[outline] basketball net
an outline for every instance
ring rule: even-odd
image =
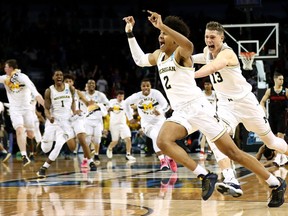
[[[243,64],[243,69],[246,70],[253,70],[253,67],[252,66],[255,56],[256,53],[254,52],[241,52],[240,54],[240,58]]]

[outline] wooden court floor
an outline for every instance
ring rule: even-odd
[[[21,162],[14,157],[4,164],[0,163],[0,215],[6,216],[15,215],[31,216],[42,215],[49,216],[80,215],[91,216],[95,215],[120,216],[136,215],[175,216],[201,215],[214,216],[280,216],[288,215],[288,199],[287,194],[285,203],[280,208],[268,208],[267,203],[271,190],[253,174],[237,164],[235,164],[236,171],[244,193],[240,198],[227,197],[215,191],[208,201],[201,200],[201,183],[194,174],[180,165],[176,174],[169,171],[159,171],[159,163],[155,156],[147,157],[143,155],[134,155],[138,160],[134,163],[127,162],[124,155],[114,155],[113,160],[108,160],[105,155],[100,155],[101,162],[97,171],[91,172],[86,169],[81,169],[80,165],[83,155],[79,154],[66,161],[61,155],[57,160],[47,171],[47,178],[38,180],[36,173],[45,160],[44,156],[38,156],[34,162],[23,169]],[[192,157],[208,169],[219,174],[219,181],[221,177],[219,169],[214,160],[210,161],[199,160],[198,156],[195,152]],[[287,170],[284,166],[275,170],[275,174],[286,178]]]

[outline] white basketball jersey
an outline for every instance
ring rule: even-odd
[[[109,104],[109,100],[107,98],[105,94],[99,91],[95,91],[93,94],[89,94],[86,90],[85,95],[85,96],[88,100],[92,100],[96,102],[97,103],[101,103],[105,105],[108,105]]]
[[[125,99],[125,110],[128,114],[128,119],[131,119],[132,116],[131,109],[127,109],[129,108],[131,104],[135,104],[137,107],[138,112],[140,117],[141,117],[141,126],[144,127],[147,125],[156,123],[161,120],[162,122],[165,118],[164,113],[169,110],[169,105],[167,101],[160,91],[151,88],[150,93],[148,96],[143,95],[142,91],[132,94],[132,95]],[[161,115],[156,116],[152,111],[156,108],[161,114]]]
[[[207,99],[213,106],[213,108],[214,106],[216,110],[216,106],[217,98],[216,93],[213,89],[211,95],[207,95],[205,92],[205,90],[203,90],[203,94]]]
[[[40,94],[39,93],[36,88],[35,86],[26,74],[21,73],[21,71],[17,69],[15,73],[14,73],[10,76],[4,75],[0,76],[0,83],[4,83],[5,88],[7,93],[7,97],[9,101],[11,111],[18,110],[31,109],[32,105],[30,104],[31,98],[31,93],[35,95],[35,96]]]
[[[65,83],[65,87],[63,91],[58,91],[56,90],[54,85],[52,85],[50,86],[51,94],[51,110],[52,116],[59,120],[63,119],[67,120],[72,116],[72,112],[71,108],[72,104],[72,93],[71,93],[69,84]]]
[[[125,115],[124,106],[124,100],[120,102],[117,101],[117,99],[111,99],[109,102],[109,107],[113,109],[114,110],[110,111],[110,127],[111,125],[122,124],[127,124],[126,113]]]
[[[170,102],[171,107],[175,110],[178,107],[190,101],[203,96],[202,91],[197,85],[194,76],[195,69],[181,66],[175,61],[174,56],[174,52],[170,57],[164,61],[161,60],[165,57],[165,53],[160,53],[159,57],[157,61],[158,70],[159,74],[163,87]]]
[[[240,64],[239,64],[235,66],[228,66],[210,75],[210,79],[212,83],[214,90],[219,94],[229,98],[237,100],[238,99],[242,98],[248,94],[252,90],[252,86],[248,83],[242,73],[240,66]],[[208,52],[206,58],[206,62],[207,64],[213,61],[213,59],[212,55]],[[224,43],[221,50],[228,49],[232,49],[225,43]]]

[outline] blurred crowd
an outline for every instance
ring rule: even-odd
[[[196,5],[178,2],[177,7],[170,3],[165,3],[166,7],[159,7],[156,3],[136,1],[131,7],[131,2],[108,5],[109,1],[105,3],[101,2],[71,4],[53,3],[38,4],[26,3],[0,3],[1,12],[0,23],[1,27],[0,38],[0,60],[11,58],[17,59],[23,72],[28,73],[41,93],[50,83],[51,72],[60,67],[63,72],[77,75],[76,87],[83,89],[88,78],[93,78],[98,83],[97,88],[106,93],[108,97],[113,98],[116,90],[124,89],[127,94],[137,91],[142,77],[151,77],[156,88],[161,88],[154,68],[138,68],[131,59],[124,29],[123,17],[131,14],[136,18],[137,26],[134,31],[137,36],[138,42],[145,47],[145,51],[151,51],[158,46],[158,41],[152,40],[158,33],[147,21],[147,15],[143,9],[148,8],[160,11],[163,15],[170,14],[181,16],[189,25],[191,29],[191,39],[194,43],[196,53],[201,51],[204,46],[203,33],[207,21],[215,20],[224,23],[247,23],[247,11],[235,7],[234,3],[226,4],[219,3],[215,9],[220,11],[217,16],[204,9],[196,13],[192,9]],[[286,7],[286,17],[279,17],[277,13],[273,14],[265,14],[261,7],[252,9],[249,13],[249,23],[279,22],[280,58],[269,62],[269,67],[266,72],[271,75],[276,70],[287,77],[288,65],[287,45],[288,37],[287,8],[284,3],[284,12]],[[225,6],[224,12],[219,9]],[[270,76],[267,76],[267,81],[270,82]],[[191,6],[191,12],[188,11]]]

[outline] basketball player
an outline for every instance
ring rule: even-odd
[[[46,121],[43,139],[41,143],[41,147],[44,153],[50,152],[48,157],[46,161],[37,173],[37,177],[46,177],[46,172],[50,165],[55,161],[59,154],[63,145],[70,139],[75,139],[75,134],[71,125],[70,121],[72,114],[76,115],[80,113],[75,109],[74,96],[75,92],[75,88],[66,83],[63,82],[63,72],[59,70],[55,70],[53,76],[54,84],[47,88],[45,92],[45,111]],[[72,152],[76,147],[75,143],[66,143]],[[54,148],[52,149],[54,140],[55,142]]]
[[[119,140],[119,138],[123,139],[125,141],[126,149],[126,160],[130,161],[134,161],[137,159],[131,155],[131,131],[127,123],[127,118],[124,109],[124,99],[125,95],[123,90],[118,90],[116,93],[116,98],[110,100],[109,103],[109,107],[108,112],[109,110],[110,120],[109,129],[111,134],[111,138],[112,140],[109,145],[106,152],[107,157],[111,159],[113,156],[113,149],[117,144]]]
[[[134,104],[137,108],[140,118],[140,123],[145,135],[151,138],[153,142],[153,148],[160,162],[160,170],[166,171],[170,168],[173,172],[177,172],[177,163],[170,157],[163,154],[157,145],[157,137],[161,127],[166,119],[165,114],[169,109],[170,107],[167,101],[161,92],[155,89],[151,89],[151,83],[148,78],[144,78],[141,82],[141,91],[133,94],[125,99],[125,104],[124,109],[126,113],[127,117],[129,121],[133,121],[133,113],[130,105]]]
[[[86,125],[84,113],[81,111],[78,115],[74,115],[71,120],[73,130],[83,150],[84,157],[81,164],[81,167],[87,167],[89,163],[90,171],[96,171],[97,169],[96,165],[91,157],[91,152],[89,146],[87,145],[86,138],[87,137],[86,132],[85,125]],[[75,93],[74,98],[76,110],[80,110],[79,104],[82,102],[88,107],[92,107],[94,103],[87,100],[84,95],[80,90],[76,89],[75,88]],[[75,77],[69,74],[65,74],[64,77],[64,83],[66,83],[73,87],[74,87]],[[67,141],[68,146],[71,145],[76,145],[76,141],[75,139],[71,139]]]
[[[206,142],[207,140],[209,149],[211,152],[211,146],[215,154],[215,158],[219,166],[224,177],[224,179],[223,183],[216,183],[216,189],[221,193],[225,195],[230,195],[236,198],[242,196],[243,194],[239,181],[236,179],[235,172],[232,167],[232,165],[230,159],[225,155],[221,152],[219,150],[215,145],[214,143],[211,143],[211,141],[206,139],[205,135],[203,135],[200,143],[201,149],[204,144],[204,140]],[[216,91],[215,93],[214,89],[212,93],[212,88],[213,86],[211,82],[209,77],[204,79],[204,90],[203,92],[206,97],[208,100],[213,106],[215,110],[216,112],[217,110],[217,102]],[[206,159],[207,161],[208,156],[212,156],[212,153],[208,152],[208,154]],[[200,154],[201,156],[201,151]]]
[[[44,106],[44,102],[43,98],[39,93],[34,85],[27,75],[23,74],[18,68],[17,60],[13,59],[10,59],[5,62],[5,66],[4,68],[6,75],[0,76],[0,83],[4,83],[8,99],[10,106],[10,115],[13,127],[16,131],[16,135],[17,143],[19,147],[22,157],[22,163],[24,167],[28,165],[31,161],[27,155],[26,146],[26,136],[25,131],[30,139],[34,139],[34,115],[32,107],[30,103],[31,99],[31,91],[35,97],[38,103]]]
[[[87,89],[84,94],[87,100],[92,101],[96,103],[96,105],[93,110],[89,110],[86,116],[86,123],[85,128],[87,135],[87,140],[88,146],[92,140],[92,142],[94,146],[94,160],[98,165],[100,162],[99,154],[101,138],[103,129],[103,120],[102,116],[108,115],[107,114],[107,107],[109,103],[109,101],[104,93],[101,92],[96,90],[96,84],[94,80],[93,79],[89,79],[86,85]],[[102,106],[103,105],[104,105],[106,110],[106,112]],[[93,117],[96,117],[95,121],[91,119],[95,119]],[[94,136],[93,138],[91,137]]]
[[[252,91],[252,87],[243,76],[240,66],[238,58],[234,51],[224,42],[224,29],[222,25],[217,22],[210,22],[206,24],[205,39],[206,46],[201,54],[194,55],[193,59],[195,63],[204,63],[205,65],[195,72],[195,78],[205,77],[209,75],[218,98],[217,107],[217,113],[223,121],[229,127],[231,132],[233,133],[238,124],[242,123],[248,131],[252,131],[256,133],[265,144],[270,148],[275,149],[280,152],[288,154],[286,141],[275,136],[272,132],[264,111]],[[281,178],[269,175],[263,171],[263,166],[258,163],[250,161],[248,164],[248,159],[241,163],[256,173],[261,170],[261,177],[272,187],[273,185],[272,196],[268,206],[271,207],[277,207],[283,204],[286,187],[286,182]],[[225,151],[216,143],[215,143],[218,148],[231,159],[235,160]],[[223,188],[218,188],[218,192],[228,192]]]
[[[273,166],[273,163],[275,159],[276,154],[274,150],[269,149],[264,143],[258,150],[258,151],[255,156],[256,159],[260,161],[262,157],[262,154],[266,159],[267,160],[263,163],[265,167],[268,167]]]
[[[196,175],[202,178],[202,197],[205,201],[212,195],[217,178],[217,175],[209,172],[195,162],[182,148],[177,145],[175,141],[183,138],[194,131],[199,130],[210,140],[215,143],[219,149],[233,160],[241,164],[254,172],[268,183],[271,187],[276,188],[273,192],[272,198],[269,204],[270,207],[278,207],[284,203],[284,194],[286,187],[286,183],[282,178],[277,178],[267,171],[263,165],[254,157],[240,150],[226,131],[225,127],[219,122],[219,119],[212,106],[204,96],[195,82],[193,64],[191,56],[193,52],[193,43],[188,40],[189,32],[188,26],[176,16],[169,16],[162,22],[161,15],[154,12],[148,11],[150,15],[148,19],[154,26],[160,30],[159,40],[160,48],[149,54],[145,54],[138,44],[132,32],[135,21],[131,15],[123,19],[126,23],[125,30],[127,34],[129,46],[134,60],[137,65],[142,67],[147,66],[153,66],[157,65],[161,81],[171,106],[174,111],[172,115],[163,125],[159,133],[157,140],[157,144],[164,154],[166,154],[192,171]]]
[[[260,102],[261,105],[266,113],[267,113],[266,108],[266,102],[269,98],[269,106],[268,113],[269,113],[268,117],[272,132],[278,137],[282,139],[284,139],[286,128],[286,117],[285,119],[286,113],[288,93],[288,89],[283,87],[284,79],[283,75],[279,73],[275,72],[273,78],[274,82],[274,86],[272,88],[268,88],[265,93]],[[279,167],[280,166],[285,165],[287,162],[287,157],[285,154],[277,153],[275,158],[274,160],[274,164]]]

